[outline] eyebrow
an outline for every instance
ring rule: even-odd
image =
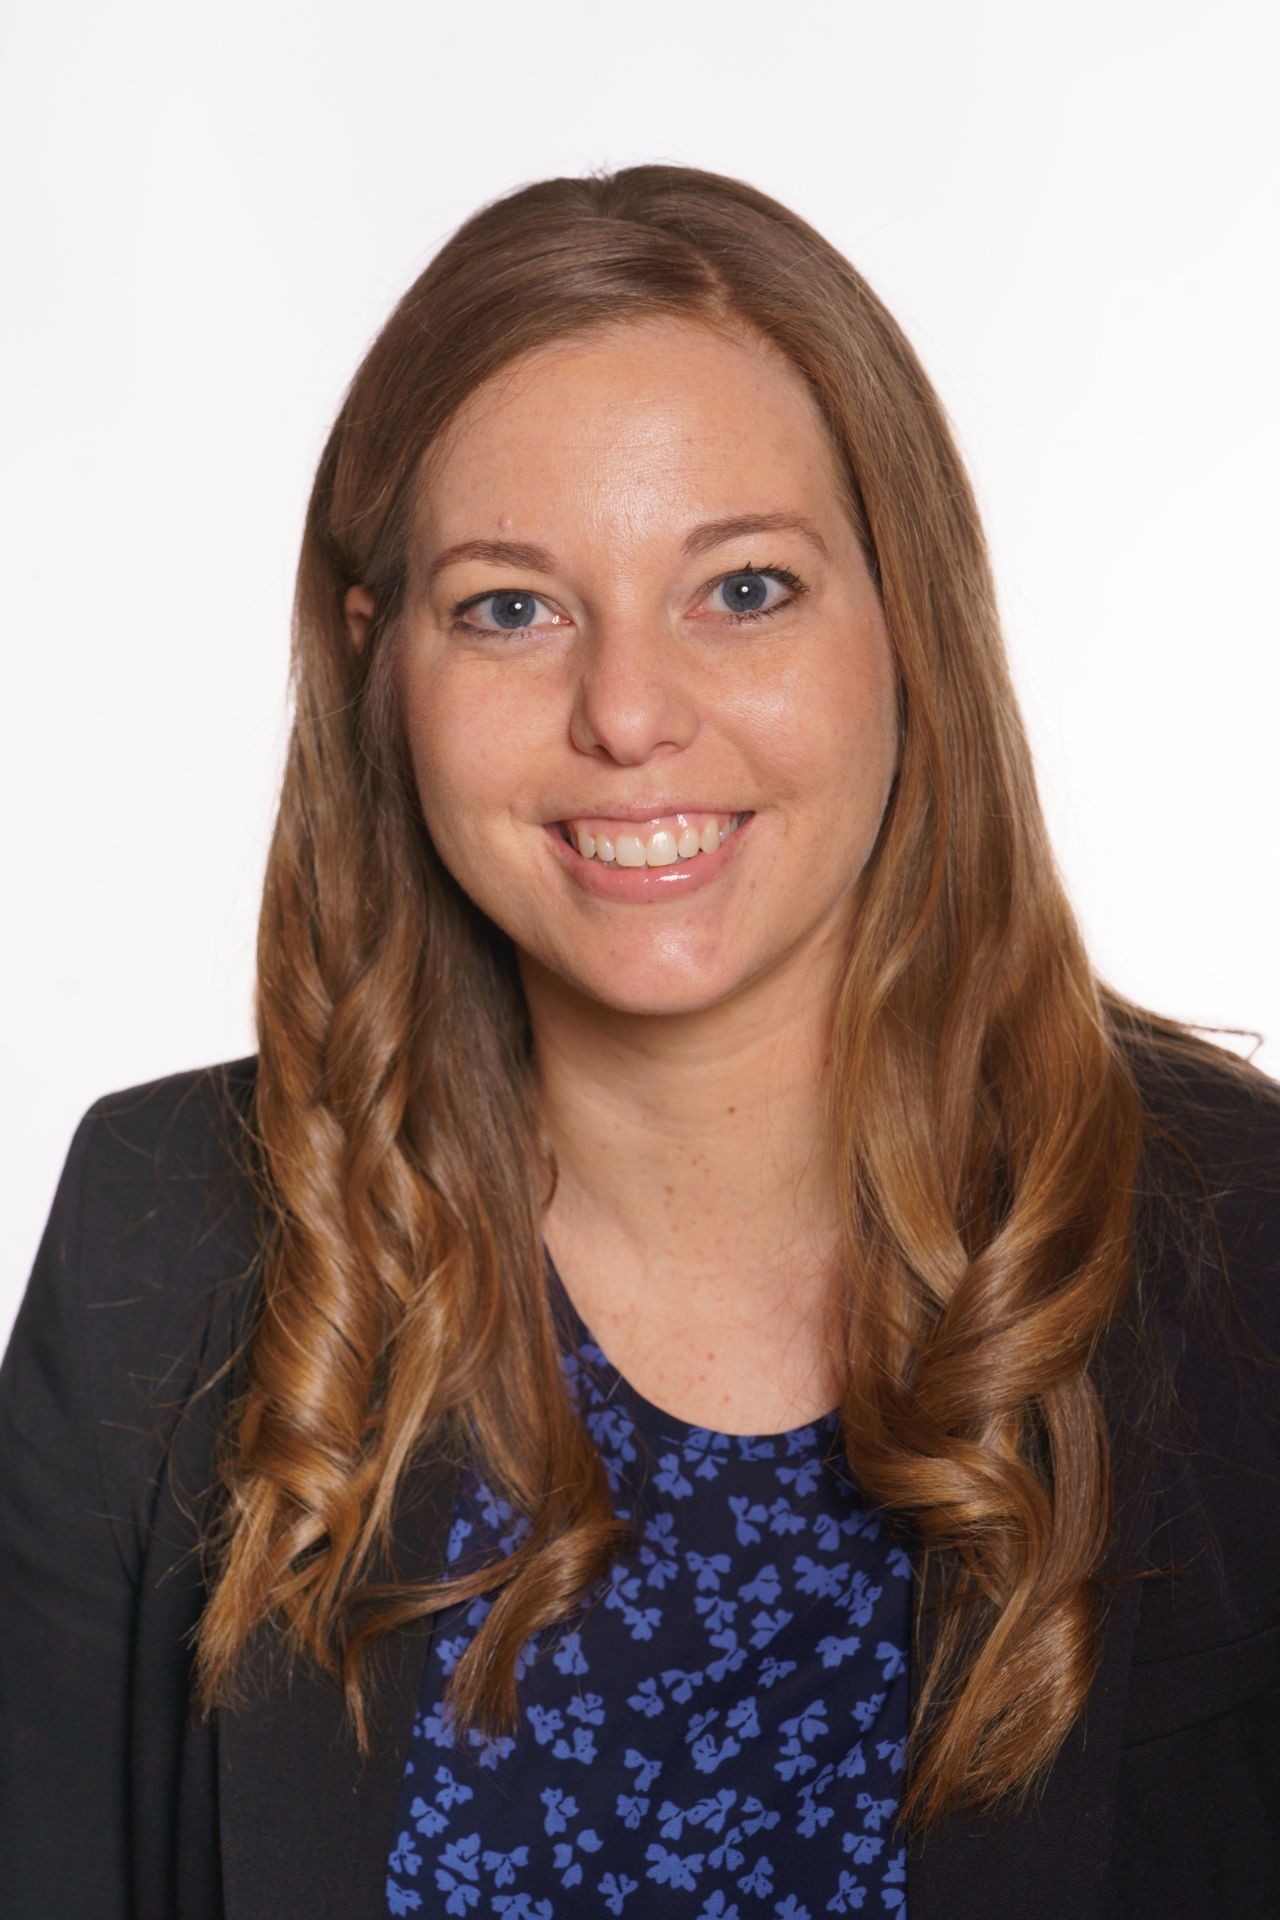
[[[825,558],[829,558],[827,546],[814,524],[803,515],[782,511],[727,516],[698,524],[685,535],[681,550],[684,557],[694,557],[732,539],[765,532],[790,531],[802,534]],[[445,567],[471,558],[498,565],[544,572],[556,572],[556,561],[548,549],[535,544],[479,539],[469,539],[452,544],[434,557],[425,576],[428,590]]]

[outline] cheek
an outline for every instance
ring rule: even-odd
[[[513,697],[509,678],[505,685],[493,674],[420,669],[405,676],[402,711],[423,816],[438,850],[452,867],[472,861],[499,819],[519,810],[523,769],[532,764],[530,715]]]
[[[831,632],[782,671],[760,679],[740,711],[764,785],[778,799],[828,806],[843,799],[860,817],[882,805],[898,754],[894,659],[882,625],[869,616],[855,624]]]
[[[403,722],[423,818],[438,852],[448,859],[448,850],[457,836],[456,821],[474,807],[478,769],[475,757],[467,752],[468,731],[459,727],[446,683],[437,676],[405,675],[401,689]]]
[[[838,726],[860,776],[859,784],[873,794],[890,780],[897,757],[896,667],[892,650],[881,616],[868,613],[858,624],[846,647],[835,649],[829,667],[833,711],[839,714]]]

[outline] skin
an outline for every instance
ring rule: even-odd
[[[684,1420],[730,1432],[777,1432],[818,1417],[841,1398],[826,1314],[835,1290],[836,1192],[824,1149],[819,1094],[841,959],[898,760],[894,662],[880,601],[841,500],[833,451],[807,386],[772,344],[663,317],[538,351],[475,392],[435,450],[424,484],[395,674],[425,820],[442,861],[516,947],[539,1061],[541,1114],[561,1170],[544,1235],[571,1298],[609,1357],[644,1396]],[[575,886],[545,841],[544,821],[645,802],[658,792],[756,812],[738,856],[709,887],[657,905],[598,900]],[[792,530],[750,534],[685,559],[680,542],[694,524],[728,515],[779,511],[806,516],[826,552]],[[448,546],[470,538],[538,543],[555,558],[550,570],[458,560],[427,585],[428,564]],[[768,618],[737,625],[722,575],[778,564],[800,576],[804,594],[762,575],[755,600],[778,609]],[[487,600],[456,616],[459,599],[502,590],[536,594],[532,625],[483,636],[513,610]],[[354,644],[363,644],[373,601],[356,586],[344,605]]]

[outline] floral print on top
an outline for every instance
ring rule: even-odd
[[[516,1737],[456,1739],[442,1698],[446,1680],[493,1602],[489,1594],[436,1616],[397,1814],[382,1910],[391,1915],[499,1915],[505,1920],[571,1920],[604,1914],[670,1920],[810,1920],[848,1914],[906,1915],[905,1847],[894,1827],[906,1746],[911,1560],[856,1490],[838,1444],[838,1412],[780,1435],[731,1435],[689,1425],[644,1400],[609,1362],[577,1314],[547,1253],[547,1272],[562,1338],[562,1365],[606,1469],[617,1513],[641,1522],[643,1542],[598,1582],[573,1618],[530,1638],[518,1661],[520,1720]],[[472,1468],[463,1475],[446,1551],[458,1573],[518,1544],[529,1528]]]

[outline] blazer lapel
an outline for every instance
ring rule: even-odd
[[[242,1713],[218,1717],[219,1811],[225,1920],[317,1920],[317,1916],[373,1912],[381,1893],[421,1679],[435,1616],[394,1632],[375,1644],[376,1669],[369,1707],[370,1759],[363,1763],[346,1724],[340,1687],[299,1670],[290,1690],[260,1691]],[[458,1477],[456,1468],[435,1461],[413,1467],[402,1486],[394,1529],[399,1577],[423,1582],[439,1578]]]
[[[1149,1567],[1158,1452],[1167,1430],[1164,1408],[1150,1401],[1145,1383],[1147,1348],[1154,1342],[1171,1358],[1175,1339],[1172,1320],[1160,1303],[1168,1298],[1168,1279],[1158,1259],[1129,1309],[1111,1326],[1101,1346],[1100,1389],[1112,1439],[1116,1522],[1112,1546],[1102,1570],[1107,1611],[1101,1660],[1083,1714],[1069,1733],[1038,1798],[1019,1815],[999,1818],[963,1813],[917,1842],[907,1843],[907,1909],[911,1920],[1026,1920],[1103,1920],[1110,1910],[1104,1903],[1125,1704],[1142,1583],[1127,1576]],[[934,1634],[922,1619],[922,1653],[927,1658]],[[911,1701],[914,1708],[916,1675],[912,1668]]]

